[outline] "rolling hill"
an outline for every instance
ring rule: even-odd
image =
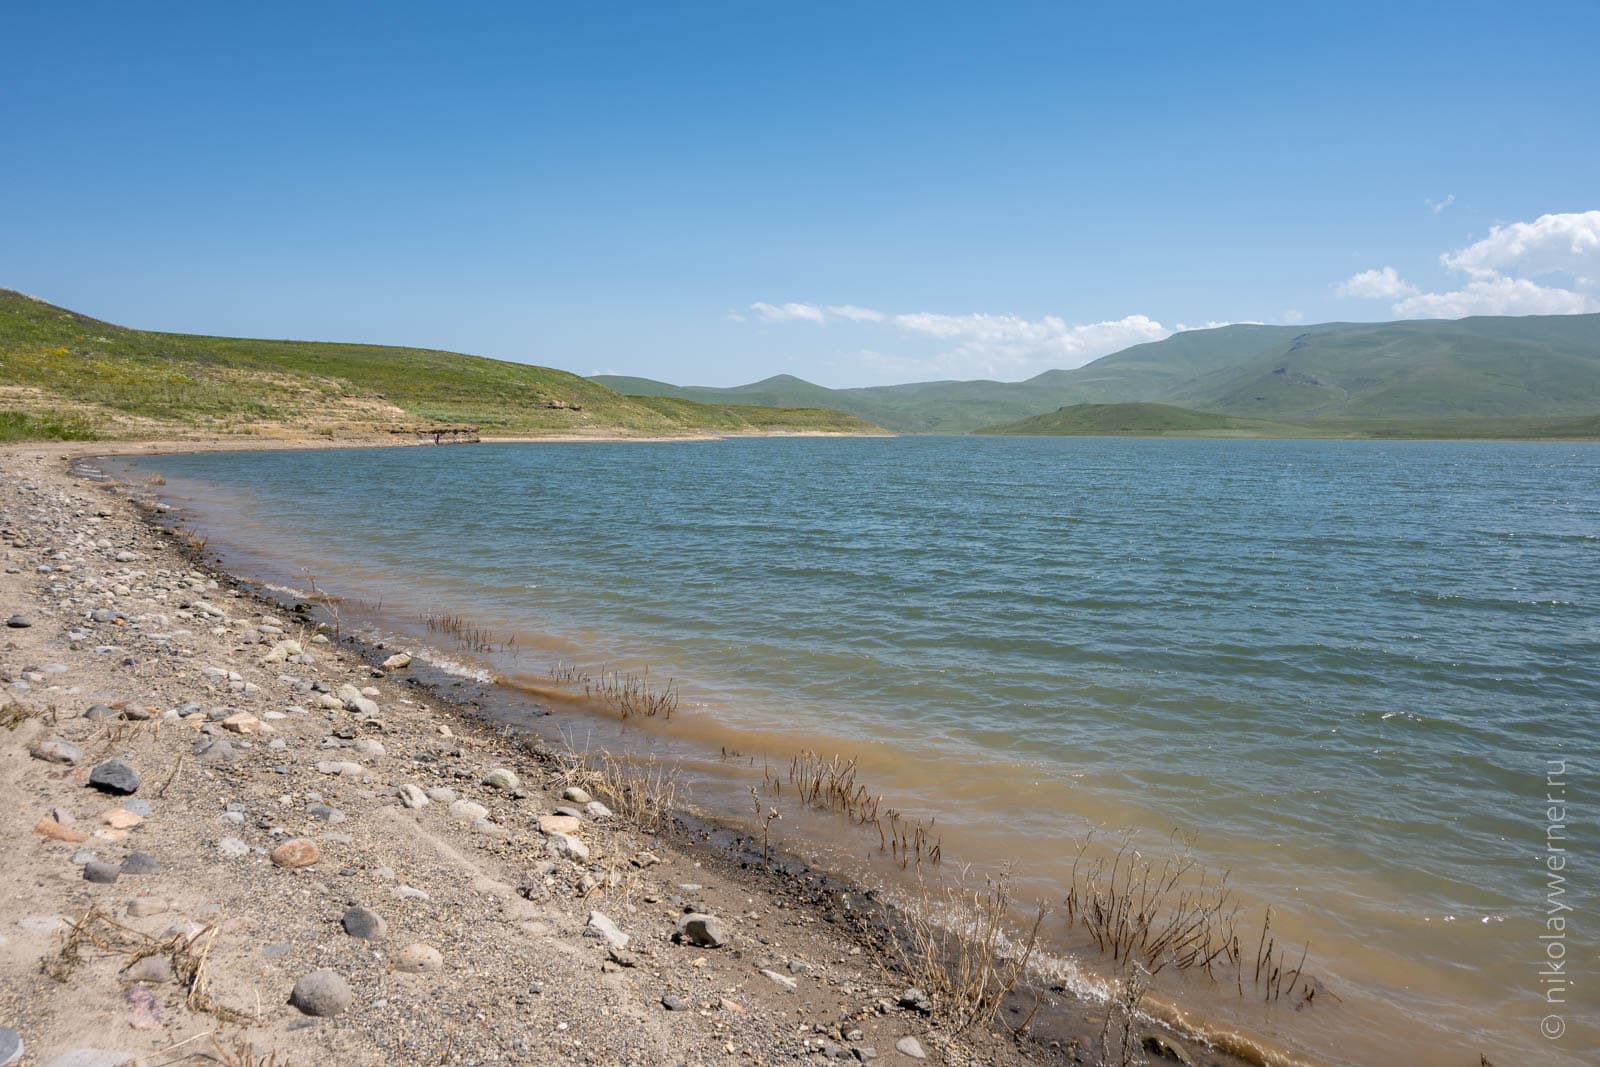
[[[946,382],[831,390],[786,375],[731,389],[674,386],[642,379],[598,378],[625,393],[637,390],[710,402],[804,403],[831,407],[901,432],[969,432],[1084,404],[1162,403],[1220,415],[1293,422],[1329,432],[1487,436],[1542,436],[1553,426],[1582,426],[1587,416],[1600,416],[1600,314],[1281,326],[1243,324],[1182,333],[1114,353],[1078,369],[1048,371],[1024,382]]]
[[[877,429],[855,417],[815,407],[631,398],[565,371],[443,351],[370,345],[215,337],[136,330],[105,323],[7,289],[0,292],[0,436],[143,436],[194,431],[267,434],[317,434],[330,437],[409,431],[433,425],[475,425],[486,436],[598,434],[613,435],[679,435],[695,433],[872,432]]]
[[[1071,404],[1056,411],[974,431],[979,434],[1019,436],[1308,436],[1305,428],[1286,423],[1222,415],[1158,403]]]

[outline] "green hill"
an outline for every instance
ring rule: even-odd
[[[105,436],[146,436],[183,431],[340,436],[413,430],[432,425],[477,426],[485,436],[594,434],[677,435],[696,433],[873,432],[876,428],[852,416],[821,408],[655,401],[625,397],[595,382],[564,371],[442,351],[370,345],[214,337],[135,330],[102,322],[9,290],[0,290],[0,413],[0,436],[54,436],[92,431]]]
[[[1160,403],[1221,415],[1297,423],[1317,432],[1444,436],[1546,436],[1565,436],[1587,416],[1600,416],[1600,314],[1563,316],[1491,317],[1382,323],[1330,323],[1307,326],[1236,325],[1181,333],[1161,341],[1133,346],[1076,369],[1047,371],[1025,382],[936,382],[832,391],[787,375],[732,389],[684,388],[638,379],[603,379],[623,391],[645,390],[708,402],[797,403],[827,406],[901,432],[969,432],[1084,404]]]
[[[1063,407],[1053,412],[974,431],[979,434],[1021,436],[1110,435],[1151,436],[1303,436],[1309,431],[1289,424],[1221,415],[1157,403],[1115,403],[1111,404],[1080,404]]]

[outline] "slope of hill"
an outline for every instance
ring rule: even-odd
[[[1574,426],[1567,418],[1600,414],[1600,315],[1497,317],[1379,323],[1330,323],[1308,326],[1236,325],[1182,333],[1114,353],[1078,369],[1048,371],[1024,382],[934,382],[833,391],[786,375],[731,389],[673,386],[641,379],[601,379],[623,391],[641,390],[710,402],[822,404],[901,432],[968,432],[1081,404],[1164,403],[1217,414],[1319,425],[1336,434],[1354,426],[1364,433],[1380,423],[1402,437],[1413,422],[1430,435],[1449,434],[1454,425],[1466,436],[1539,436],[1543,425]]]
[[[978,430],[978,434],[1016,436],[1116,436],[1301,436],[1308,432],[1303,428],[1284,423],[1222,415],[1158,403],[1114,403],[1110,404],[1080,404],[1063,407],[1053,412]]]
[[[153,435],[179,428],[226,432],[268,433],[278,429],[335,436],[412,429],[431,424],[474,425],[486,435],[753,433],[793,431],[871,432],[876,428],[836,411],[714,404],[641,402],[564,371],[442,351],[370,345],[212,337],[134,330],[102,322],[8,290],[0,290],[0,409],[13,413],[12,424],[41,426],[44,414],[67,419],[70,428],[123,436]]]

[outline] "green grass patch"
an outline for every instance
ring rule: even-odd
[[[88,421],[77,417],[64,416],[34,415],[16,411],[0,411],[0,442],[47,440],[95,440],[98,436]]]

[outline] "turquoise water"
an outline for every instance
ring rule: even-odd
[[[321,586],[381,602],[393,625],[443,610],[519,636],[519,653],[487,658],[503,674],[536,676],[556,660],[641,668],[682,681],[687,706],[669,730],[705,746],[734,742],[784,763],[799,744],[862,755],[863,774],[911,810],[938,815],[950,854],[981,865],[1007,854],[1040,896],[1057,887],[1083,833],[1135,830],[1156,850],[1178,829],[1289,937],[1305,937],[1338,1004],[1288,1016],[1190,988],[1205,1010],[1330,1062],[1371,1063],[1581,1062],[1597,1052],[1595,996],[1580,985],[1561,1041],[1542,1039],[1539,978],[1547,761],[1565,759],[1575,801],[1592,770],[1600,691],[1600,444],[1544,443],[902,438],[528,445],[191,455],[140,460],[246,570],[292,585],[308,559]],[[1600,918],[1578,919],[1569,944],[1593,974]],[[1593,888],[1591,857],[1573,886]]]

